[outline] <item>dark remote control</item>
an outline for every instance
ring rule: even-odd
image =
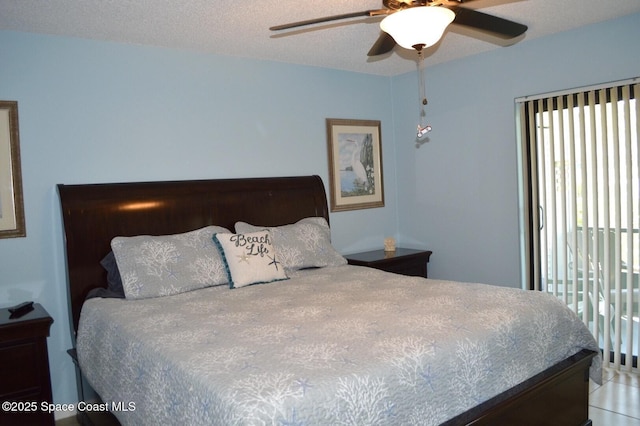
[[[33,310],[33,301],[27,301],[29,302],[24,302],[12,307],[7,308],[11,314],[10,317],[11,319],[18,318]]]

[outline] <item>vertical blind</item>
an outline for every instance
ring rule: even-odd
[[[640,187],[638,135],[640,131],[640,109],[635,101],[640,89],[640,83],[633,81],[610,86],[518,100],[522,127],[522,160],[525,194],[525,261],[530,288],[552,293],[573,309],[590,328],[602,347],[606,366],[630,371],[637,366],[637,357],[640,350],[640,287],[637,279],[640,274]]]

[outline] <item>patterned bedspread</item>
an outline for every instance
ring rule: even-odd
[[[226,287],[212,287],[171,296],[143,300],[91,299],[83,307],[77,342],[79,360],[85,376],[105,402],[136,409],[114,413],[123,424],[238,425],[436,425],[488,399],[584,348],[597,351],[597,344],[581,321],[557,299],[547,294],[486,285],[440,281],[391,274],[373,269],[349,265],[296,272],[289,280],[231,290]],[[601,381],[600,357],[595,357],[591,369],[591,378]]]

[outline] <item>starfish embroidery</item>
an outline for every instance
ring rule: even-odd
[[[427,365],[427,368],[421,372],[418,373],[420,377],[424,380],[424,384],[428,386],[431,390],[432,391],[434,391],[433,380],[435,378],[435,374],[432,374],[431,369],[431,365]]]
[[[269,256],[268,257],[273,260],[268,264],[271,265],[275,265],[276,270],[278,270],[278,264],[279,266],[280,262],[276,260],[275,256],[275,254],[273,258]]]
[[[168,268],[167,271],[168,277],[171,278],[177,279],[177,273],[172,268]]]
[[[238,263],[245,262],[248,264],[249,264],[249,256],[243,253],[243,254],[235,256],[239,258]]]
[[[310,384],[308,379],[298,378],[300,379],[295,380],[295,383],[301,388],[303,395],[303,397],[306,393],[307,389],[314,387]]]

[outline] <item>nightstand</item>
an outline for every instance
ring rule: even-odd
[[[0,424],[49,425],[54,425],[54,414],[40,409],[42,402],[52,404],[52,395],[47,347],[47,338],[53,320],[42,306],[36,303],[33,310],[18,318],[11,319],[8,308],[0,309],[0,403],[4,403],[0,409]],[[9,402],[16,402],[12,406]]]
[[[396,248],[395,252],[386,252],[382,249],[346,255],[344,255],[350,265],[365,266],[405,275],[427,277],[427,264],[432,253],[431,251],[401,248]]]

